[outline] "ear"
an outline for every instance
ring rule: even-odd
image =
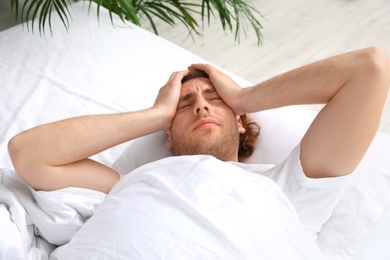
[[[167,131],[165,132],[166,136],[166,148],[168,149],[172,149],[172,142],[170,134],[170,131]]]
[[[241,134],[245,133],[246,130],[243,126],[242,121],[240,116],[236,116],[237,120],[239,133]]]

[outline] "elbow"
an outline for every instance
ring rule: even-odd
[[[385,68],[387,71],[389,68],[389,61],[390,63],[387,53],[381,47],[375,46],[371,46],[373,47],[369,47],[364,50],[363,51],[364,55],[368,58],[367,60],[371,62],[374,68]]]
[[[13,165],[16,171],[20,176],[23,179],[28,182],[28,174],[27,176],[28,168],[28,164],[29,166],[28,160],[30,156],[27,155],[27,152],[24,144],[25,144],[23,136],[23,132],[11,138],[9,142],[8,143],[8,151]]]
[[[356,87],[355,91],[363,91],[360,93],[365,93],[365,100],[375,100],[377,107],[381,109],[386,99],[390,84],[390,61],[386,52],[382,48],[374,46],[364,49],[356,53],[357,54],[354,59],[354,68],[350,86]]]
[[[387,90],[388,90],[390,83],[390,62],[389,58],[387,54],[381,47],[373,46],[365,49],[363,53],[364,57],[363,59],[365,62],[363,65],[363,71],[365,71],[371,79],[377,79],[383,82],[382,86]]]
[[[20,134],[18,134],[10,139],[8,143],[8,149],[9,155],[14,166],[15,168],[15,165],[18,160],[17,158],[19,158],[21,146]]]

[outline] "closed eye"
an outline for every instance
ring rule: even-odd
[[[178,105],[178,110],[183,109],[184,109],[191,106],[191,103],[186,102]]]
[[[223,99],[218,96],[214,97],[209,98],[209,101],[223,101],[221,100]]]

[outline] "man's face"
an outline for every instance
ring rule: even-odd
[[[221,160],[228,161],[238,161],[237,157],[239,144],[239,134],[246,132],[242,125],[239,116],[234,115],[232,109],[222,100],[209,80],[204,78],[196,78],[185,82],[182,86],[181,95],[176,114],[172,122],[171,130],[166,133],[167,141],[167,147],[173,150],[174,155],[186,155],[203,154],[212,155]]]

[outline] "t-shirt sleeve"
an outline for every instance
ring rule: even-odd
[[[283,191],[293,205],[304,228],[316,239],[322,227],[330,217],[341,196],[344,189],[348,182],[350,175],[340,177],[324,178],[308,178],[304,173],[300,159],[300,143],[291,153],[285,161],[264,173],[275,181]]]

